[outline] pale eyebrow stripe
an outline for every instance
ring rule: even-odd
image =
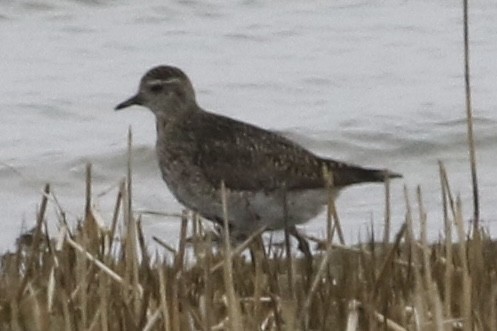
[[[151,86],[158,85],[162,85],[176,83],[181,83],[181,80],[177,78],[171,78],[163,80],[159,79],[152,80],[147,82],[147,85]]]

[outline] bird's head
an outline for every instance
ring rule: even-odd
[[[192,85],[189,79],[183,71],[178,68],[171,66],[162,65],[152,68],[142,77],[138,91],[134,96],[119,104],[115,108],[116,111],[134,105],[140,105],[150,109],[154,114],[158,115],[163,113],[172,114],[196,107],[195,93]]]

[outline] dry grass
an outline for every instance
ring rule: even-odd
[[[391,243],[386,235],[380,243],[373,242],[354,246],[338,245],[333,238],[322,241],[311,257],[303,257],[295,252],[287,260],[285,252],[292,248],[265,244],[261,246],[260,236],[255,235],[240,247],[232,247],[228,239],[223,246],[214,245],[198,219],[184,212],[178,247],[168,247],[161,255],[151,256],[144,241],[140,223],[134,217],[130,200],[130,176],[120,187],[113,218],[106,227],[92,207],[91,194],[91,167],[88,166],[86,206],[84,216],[74,230],[68,227],[62,211],[58,220],[60,231],[51,238],[47,232],[45,211],[51,200],[50,187],[46,185],[40,206],[36,227],[19,238],[17,251],[2,255],[0,270],[0,330],[348,330],[497,330],[496,302],[497,296],[497,247],[482,229],[466,233],[459,200],[453,198],[442,163],[440,168],[445,228],[445,237],[435,244],[428,244],[426,238],[426,221],[421,191],[417,189],[414,207],[406,193],[406,216],[404,224]],[[418,235],[412,231],[417,221],[421,230]],[[457,245],[452,238],[453,228],[457,234]],[[249,246],[250,256],[240,253]]]

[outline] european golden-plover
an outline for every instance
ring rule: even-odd
[[[223,181],[227,192],[228,220],[234,235],[247,235],[263,226],[270,230],[276,230],[304,223],[318,215],[327,204],[329,198],[328,191],[330,184],[335,195],[343,188],[355,184],[370,182],[383,182],[387,179],[401,176],[387,170],[366,168],[318,156],[279,134],[202,109],[197,103],[193,86],[183,71],[175,67],[166,65],[153,68],[142,77],[137,94],[116,106],[118,110],[134,105],[141,105],[151,110],[156,118],[157,139],[156,150],[162,177],[173,194],[180,203],[207,219],[222,224],[224,219],[221,195],[221,182]]]

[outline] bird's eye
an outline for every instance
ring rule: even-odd
[[[154,93],[158,93],[162,91],[163,87],[163,85],[161,84],[155,84],[150,86],[150,91]]]

